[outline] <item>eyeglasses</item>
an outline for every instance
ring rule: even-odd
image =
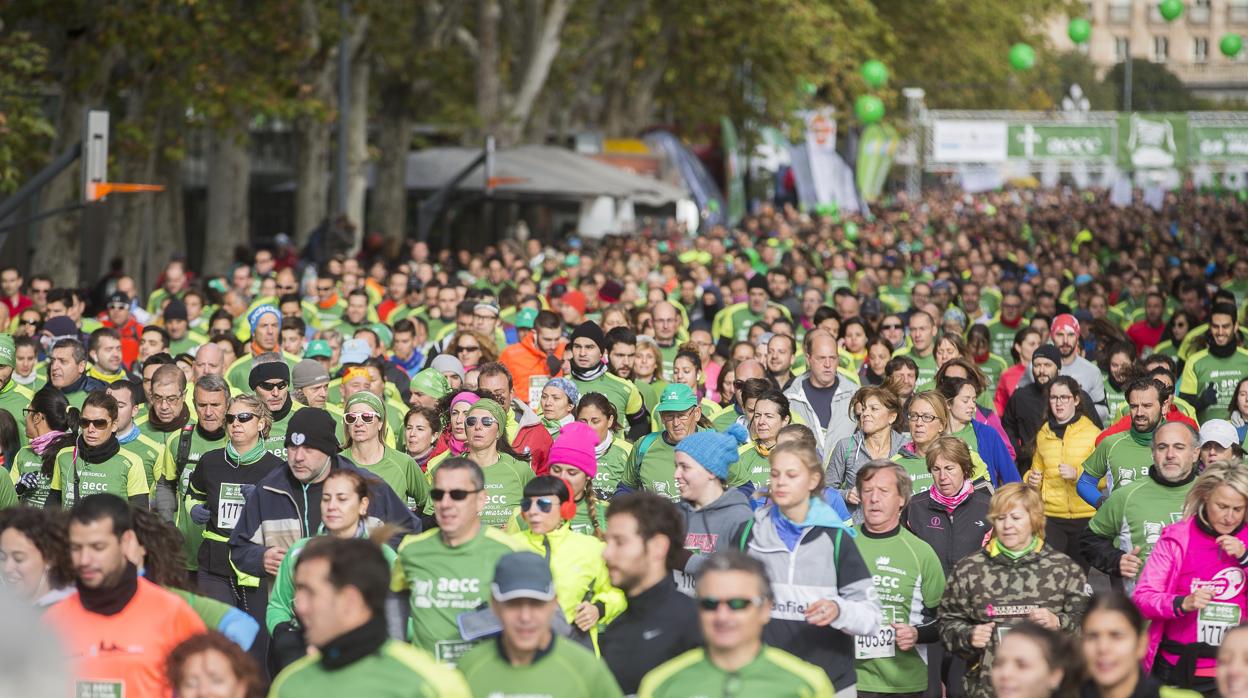
[[[151,401],[156,404],[175,404],[184,398],[180,395],[165,396],[153,395]]]
[[[84,419],[80,419],[80,424],[84,427],[93,427],[98,430],[103,430],[108,428],[111,424],[110,420],[105,418],[99,419]]]
[[[278,391],[286,389],[288,385],[287,381],[282,381],[273,381],[258,383],[257,388],[270,392]]]
[[[452,501],[464,501],[470,495],[482,491],[481,489],[467,490],[454,489],[450,490],[446,490],[435,488],[430,491],[430,495],[433,501],[438,502],[442,501],[445,496],[449,495]]]
[[[347,424],[352,425],[358,421],[367,424],[371,424],[380,418],[379,414],[372,412],[362,412],[358,413],[348,413],[344,415],[344,420]]]
[[[902,330],[902,324],[890,323],[882,324],[881,327],[882,330]]]
[[[46,295],[50,290],[50,288],[36,288],[32,287],[30,290],[30,294]]]
[[[1060,403],[1064,403],[1073,401],[1076,398],[1072,395],[1066,394],[1068,395],[1050,395],[1049,399],[1053,402]]]
[[[491,416],[477,417],[470,416],[465,419],[465,425],[469,427],[477,426],[478,422],[483,426],[487,428],[493,426],[498,422]]]
[[[907,418],[912,422],[920,422],[926,424],[930,424],[939,418],[933,414],[924,414],[910,413]]]
[[[698,607],[703,611],[710,612],[714,612],[722,605],[726,605],[730,610],[738,612],[754,606],[761,605],[762,599],[758,597],[750,598],[742,598],[742,597],[722,599],[713,597],[699,597],[697,600]]]
[[[325,286],[317,285],[315,289],[319,292],[326,293],[333,291],[333,285]]]
[[[461,345],[456,349],[456,353],[459,354],[469,352],[476,352],[481,350],[480,346],[472,345],[471,346],[465,345]]]
[[[550,513],[554,507],[554,500],[548,497],[540,497],[534,498],[530,497],[526,497],[521,500],[520,507],[521,511],[526,513],[530,511],[535,503],[542,513]]]
[[[107,305],[108,309],[118,310],[127,309],[130,307],[129,304],[117,303],[111,303]]]

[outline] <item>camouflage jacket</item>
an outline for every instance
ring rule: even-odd
[[[1043,608],[1053,612],[1059,619],[1061,632],[1070,635],[1077,632],[1088,603],[1089,591],[1085,574],[1070,558],[1047,546],[1014,561],[1002,554],[992,556],[986,549],[967,556],[955,565],[940,606],[939,623],[941,641],[948,650],[968,660],[968,669],[965,678],[966,698],[988,698],[993,695],[990,680],[990,672],[996,647],[1008,629],[1023,621],[1032,610]],[[970,641],[974,626],[990,622],[997,625],[987,648],[972,648]]]

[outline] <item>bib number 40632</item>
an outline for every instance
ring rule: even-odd
[[[880,628],[878,632],[872,635],[862,636],[855,636],[855,659],[869,659],[892,658],[896,656],[896,630],[890,626],[885,626]]]

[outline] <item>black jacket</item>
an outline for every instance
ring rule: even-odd
[[[988,510],[992,495],[988,487],[984,485],[975,490],[951,515],[945,507],[935,502],[927,492],[914,496],[903,513],[903,522],[909,530],[932,547],[940,560],[944,573],[948,575],[956,563],[964,557],[981,549],[992,527],[988,519]]]
[[[187,496],[207,508],[211,517],[205,528],[204,540],[199,549],[198,568],[225,577],[233,577],[230,559],[229,537],[233,529],[227,520],[232,517],[236,520],[241,513],[246,495],[252,491],[254,486],[275,470],[286,468],[286,462],[266,451],[256,462],[240,467],[228,460],[225,448],[205,452],[189,479]],[[222,502],[223,493],[226,501]]]
[[[698,616],[694,600],[678,591],[673,578],[669,575],[653,587],[628,600],[628,608],[598,636],[601,654],[625,695],[637,694],[642,677],[657,666],[687,651],[701,646],[702,640]]]

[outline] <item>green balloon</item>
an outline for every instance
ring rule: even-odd
[[[813,82],[807,81],[802,82],[802,90],[804,94],[812,96],[817,93],[818,88]]]
[[[872,59],[865,62],[861,69],[861,73],[864,80],[871,88],[880,88],[888,81],[888,71],[886,66],[880,60]]]
[[[1035,50],[1027,44],[1023,43],[1016,43],[1010,48],[1009,55],[1009,61],[1012,67],[1017,70],[1022,71],[1031,69],[1034,65],[1035,61]]]
[[[1243,45],[1243,39],[1239,34],[1229,33],[1222,37],[1219,44],[1220,49],[1224,56],[1231,58],[1237,56],[1242,49]]]
[[[1092,28],[1090,22],[1085,18],[1077,17],[1070,20],[1068,24],[1068,37],[1076,44],[1082,44],[1088,41]]]
[[[1163,18],[1168,22],[1175,20],[1182,14],[1184,8],[1182,0],[1162,0],[1158,9]]]
[[[854,222],[849,222],[844,227],[846,239],[850,241],[857,241],[859,234],[858,226]]]
[[[884,102],[874,95],[862,95],[855,100],[855,112],[859,120],[866,124],[873,124],[881,121],[885,113]]]

